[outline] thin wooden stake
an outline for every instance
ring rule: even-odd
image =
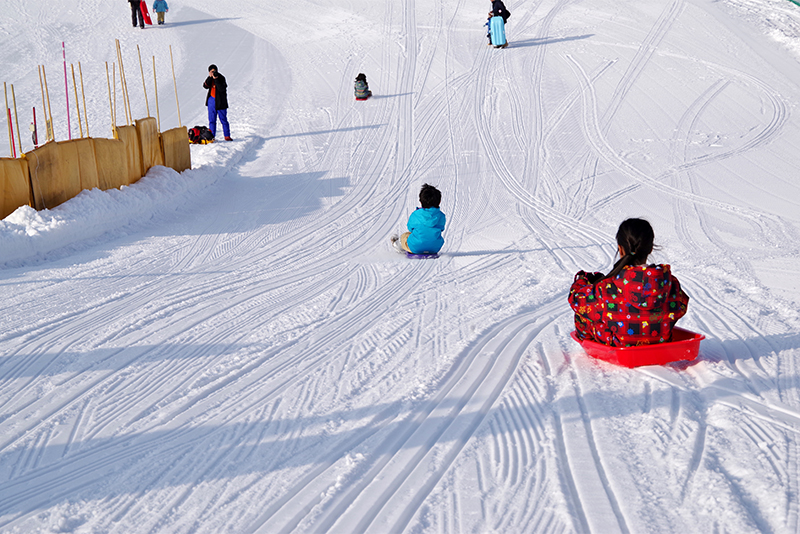
[[[16,126],[20,157],[22,157],[23,153],[21,139],[21,131],[19,125],[15,95],[14,87],[12,83],[11,87],[13,107],[14,107],[14,114]]]
[[[130,95],[125,74],[123,60],[122,61],[121,47],[120,49],[120,58],[121,80],[121,84],[123,87],[123,97],[127,105],[127,108],[129,112],[129,116],[128,125],[133,125],[134,122],[132,108],[130,101]]]
[[[176,81],[174,69],[174,64],[171,44],[169,48],[170,50],[170,55],[172,70],[174,88],[176,101],[177,110],[179,122],[179,126],[182,126],[182,124],[180,112],[180,108],[178,98],[177,86]]]
[[[82,63],[78,62],[79,68],[79,73],[81,84],[81,92],[83,104],[84,112],[84,118],[86,129],[86,136],[90,138],[88,119],[88,113],[85,100],[85,95],[83,79],[82,74],[81,64]]]
[[[80,109],[78,97],[77,87],[74,69],[74,65],[70,64],[70,66],[73,82],[76,110],[79,127],[80,138],[83,138],[83,129],[81,119]]]
[[[160,114],[158,98],[157,85],[156,69],[155,56],[152,56],[153,62],[154,88],[155,90],[155,101],[157,113],[157,124],[159,132],[161,131],[160,120]]]
[[[137,44],[137,52],[139,59],[141,76],[142,78],[143,90],[145,99],[146,107],[147,117],[150,117],[149,102],[147,96],[147,94],[144,74],[143,71],[143,66],[142,62],[140,49]]]
[[[42,98],[42,110],[44,114],[46,131],[45,136],[45,144],[49,140],[48,136],[47,125],[47,110],[45,97],[44,86],[42,79],[42,67],[40,64],[37,69],[39,74],[41,94]]]
[[[52,115],[51,103],[49,95],[49,90],[47,82],[45,66],[42,64],[42,76],[43,74],[45,92],[47,99],[47,111],[46,113],[47,117],[46,122],[47,136],[47,140],[50,141],[50,140],[55,141],[54,129]]]
[[[112,136],[116,128],[116,124],[114,114],[114,109],[112,101],[112,95],[111,84],[108,66],[107,61],[105,63],[108,89],[110,112]],[[112,72],[113,70],[113,64],[112,66]]]
[[[8,121],[7,125],[9,138],[10,148],[10,152],[12,157],[16,157],[13,136],[13,129],[11,121],[10,110],[8,107],[8,100],[7,87],[6,82],[4,82],[5,110],[4,114]]]
[[[31,126],[32,130],[32,140],[34,148],[38,148],[38,131],[37,124],[35,107],[32,107],[33,117],[33,121]]]
[[[71,133],[71,128],[70,117],[69,104],[68,85],[67,70],[65,52],[65,44],[66,43],[62,42],[62,48],[64,71],[65,88],[66,100],[67,124],[68,132],[68,139],[72,140]]]
[[[123,102],[123,106],[125,111],[126,125],[131,124],[131,120],[130,118],[132,114],[128,107],[128,102],[126,98],[126,89],[124,81],[124,73],[122,64],[121,49],[120,45],[118,40],[116,40],[116,45],[117,51],[119,72],[120,76],[120,80],[121,94]]]

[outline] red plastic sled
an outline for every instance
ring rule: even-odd
[[[588,340],[579,340],[575,332],[571,332],[571,337],[578,342],[589,356],[615,364],[630,368],[647,365],[660,365],[677,361],[691,361],[697,357],[701,340],[705,339],[704,335],[677,327],[673,327],[673,338],[671,342],[629,347],[612,347]]]
[[[144,21],[147,25],[152,25],[152,21],[149,14],[145,1],[140,2],[140,10],[142,14]]]

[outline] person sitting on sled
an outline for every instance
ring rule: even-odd
[[[356,100],[366,100],[373,95],[369,88],[366,77],[365,73],[359,73],[356,78],[354,88],[355,96]]]
[[[446,217],[440,210],[441,192],[433,186],[425,184],[421,187],[419,198],[422,208],[417,208],[410,216],[407,224],[408,232],[404,232],[400,237],[392,236],[392,243],[404,251],[416,254],[437,254],[444,244],[442,233],[445,227]]]
[[[616,235],[620,257],[609,274],[578,272],[570,289],[568,300],[573,311],[576,334],[581,341],[587,339],[610,346],[619,347],[633,346],[667,342],[671,341],[673,325],[686,313],[689,298],[682,290],[679,282],[671,273],[669,265],[647,264],[647,258],[653,249],[654,235],[652,227],[646,220],[633,218],[622,222]]]
[[[490,0],[492,4],[492,10],[488,13],[488,17],[486,25],[487,27],[487,35],[489,42],[490,47],[492,43],[490,27],[490,22],[493,17],[498,16],[503,17],[503,23],[505,24],[510,16],[510,12],[506,8],[502,0]]]

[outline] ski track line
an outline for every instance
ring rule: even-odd
[[[697,392],[707,404],[718,404],[731,408],[747,417],[752,417],[781,428],[791,433],[800,435],[800,412],[793,408],[776,401],[770,401],[759,398],[752,393],[740,390],[703,378],[691,367],[686,370],[693,381],[692,386],[681,383],[677,377],[669,369],[663,369],[652,367],[637,368],[637,371],[677,389],[690,393]]]
[[[744,345],[749,349],[749,345],[742,336],[742,331],[748,331],[762,338],[764,337],[763,333],[753,326],[749,318],[743,316],[738,309],[727,301],[722,303],[714,302],[714,296],[709,289],[690,276],[684,276],[685,280],[692,284],[696,305],[700,306],[709,314],[717,319],[728,328],[728,332],[743,341]],[[772,386],[775,386],[774,381],[769,378],[770,373],[764,368],[757,354],[751,351],[751,359],[757,369],[756,377],[760,380],[769,380]],[[730,368],[748,382],[752,381],[754,377],[746,370],[742,368],[741,358],[733,362],[728,361]],[[738,327],[731,323],[731,318],[736,319],[739,323]],[[727,317],[723,316],[723,311],[728,313]]]
[[[671,144],[674,150],[673,154],[677,155],[677,139],[683,139],[683,157],[679,159],[673,156],[675,163],[672,168],[655,179],[659,181],[666,179],[671,174],[678,176],[684,172],[689,180],[690,190],[694,191],[698,188],[692,172],[696,167],[743,154],[759,146],[766,144],[778,134],[788,120],[789,114],[785,101],[775,90],[753,76],[717,65],[709,65],[713,69],[721,70],[727,77],[723,78],[706,90],[688,110],[680,120]],[[773,112],[769,123],[757,134],[740,146],[717,154],[706,154],[690,161],[687,154],[689,147],[689,132],[693,131],[696,123],[707,107],[722,91],[732,83],[732,76],[755,86],[767,99]],[[764,222],[763,217],[751,219],[752,223],[760,229],[762,238],[769,243],[771,233],[766,224],[779,225],[779,221],[774,217],[767,215]],[[719,238],[715,238],[705,217],[697,205],[695,206],[700,222],[711,242],[719,246]],[[737,257],[729,260],[736,262],[741,268],[748,269]],[[682,127],[691,115],[692,119],[688,127]],[[683,221],[682,217],[676,220]]]
[[[502,322],[480,341],[469,356],[468,369],[463,370],[440,401],[427,412],[432,415],[443,410],[444,423],[437,422],[435,417],[427,416],[410,427],[407,439],[412,441],[419,432],[420,446],[398,450],[377,471],[373,470],[365,479],[373,482],[355,498],[348,498],[346,502],[350,505],[347,510],[335,509],[330,514],[336,521],[332,526],[357,522],[352,532],[365,532],[374,525],[388,532],[402,532],[411,520],[418,509],[480,425],[503,391],[529,344],[552,319],[545,318],[545,325],[540,324],[540,315],[532,319],[521,315]],[[455,425],[473,399],[482,399],[483,403],[475,413],[468,416],[468,422]],[[478,355],[488,353],[496,355],[470,374]],[[434,446],[442,441],[455,443],[448,450],[435,454]],[[365,510],[357,504],[367,494],[372,495],[377,492],[381,493],[377,499],[369,498]],[[553,313],[560,303],[552,302],[542,308]],[[500,335],[504,330],[512,330],[511,334]],[[384,471],[389,477],[379,477]],[[410,485],[415,489],[402,489]],[[350,520],[349,515],[357,516]],[[455,408],[443,408],[451,405]]]
[[[539,322],[539,318],[512,317],[495,326],[463,354],[443,379],[434,397],[419,407],[403,422],[401,427],[386,437],[376,450],[393,451],[373,459],[369,471],[345,492],[335,495],[331,503],[326,503],[321,515],[316,516],[313,527],[315,531],[329,531],[344,521],[348,532],[363,532],[381,515],[405,505],[399,517],[392,517],[394,524],[390,531],[402,531],[411,519],[416,511],[485,417],[487,411],[496,400],[525,349],[521,348],[509,355],[497,354],[525,332],[526,340],[532,339],[529,331]],[[321,500],[319,495],[310,502],[290,505],[284,515],[292,509],[300,509],[299,513],[280,520],[275,517],[277,510],[271,510],[268,516],[261,517],[248,532],[257,532],[267,523],[281,532],[291,532]],[[501,380],[478,412],[466,415],[468,422],[460,424],[461,430],[451,429],[455,419],[462,417],[465,408],[477,394],[492,385],[484,385],[491,370],[498,367],[497,358],[512,358],[514,364],[509,367],[500,365],[498,371],[505,369]],[[425,458],[431,454],[435,444],[454,432],[456,434],[444,441],[451,444],[445,453],[446,460],[431,473]],[[495,345],[500,345],[491,361],[476,364],[479,356]],[[401,492],[400,488],[409,485],[416,488],[409,502],[408,490]],[[302,501],[307,500],[310,492],[299,489],[296,493]],[[398,499],[399,503],[394,508],[386,503]],[[512,329],[512,334],[501,337],[501,333]],[[535,326],[536,334],[544,327]],[[558,304],[552,303],[547,308],[554,308]],[[358,503],[367,499],[363,506]]]
[[[570,461],[570,456],[566,441],[567,434],[560,410],[551,409],[555,434],[554,443],[557,464],[559,465],[559,477],[568,505],[571,505],[571,515],[576,523],[576,530],[589,533],[591,530],[588,517],[576,483],[576,472]],[[546,401],[547,405],[553,406],[556,400],[557,394],[555,380],[555,365],[560,363],[556,361],[550,362],[547,353],[540,348],[535,352],[548,378],[547,384]],[[561,343],[562,354],[568,354],[565,344]]]
[[[600,237],[600,232],[587,226],[579,220],[571,219],[559,211],[545,204],[522,187],[505,164],[501,156],[500,151],[491,136],[484,131],[491,126],[490,120],[483,118],[479,104],[477,108],[478,124],[485,124],[487,127],[477,127],[478,135],[489,157],[490,163],[494,172],[506,189],[521,205],[517,209],[524,207],[530,208],[535,213],[535,218],[522,216],[522,220],[530,229],[533,235],[539,236],[540,241],[557,263],[563,266],[556,250],[563,249],[563,235],[552,236],[561,245],[556,248],[548,244],[544,236],[552,234],[552,227],[546,223],[538,224],[533,223],[541,216],[545,216],[555,223],[570,228],[573,233],[577,232],[583,244],[587,241],[599,244],[606,241],[605,236]]]
[[[492,137],[486,133],[491,127],[491,119],[485,116],[481,108],[481,103],[486,100],[485,94],[479,94],[476,100],[475,111],[478,135],[487,154],[495,176],[499,177],[505,188],[523,205],[516,208],[519,210],[524,206],[533,210],[538,215],[545,215],[552,220],[570,228],[572,232],[579,230],[584,239],[598,244],[606,241],[597,230],[585,226],[581,221],[565,216],[562,211],[551,206],[538,199],[536,195],[527,191],[513,176],[512,172],[503,161],[498,148]],[[553,230],[547,225],[530,225],[531,219],[519,211],[518,212],[533,234],[541,236]],[[483,69],[483,79],[479,81],[479,87],[488,87],[488,69]],[[559,264],[560,260],[551,247],[543,241],[542,242]],[[547,136],[549,132],[543,132],[536,138]],[[541,115],[536,122],[541,125],[543,121]],[[563,243],[562,235],[559,242]]]
[[[143,446],[137,447],[127,444],[127,442],[134,443],[134,438],[127,439],[124,447],[120,447],[126,450],[125,454],[109,455],[107,451],[102,450],[94,450],[81,452],[68,462],[62,463],[59,467],[60,472],[62,473],[59,487],[67,486],[76,487],[72,484],[66,484],[69,482],[74,482],[78,477],[72,475],[68,476],[69,465],[73,464],[77,464],[74,470],[77,473],[83,473],[83,466],[87,463],[86,456],[98,456],[98,460],[92,460],[91,464],[101,463],[100,467],[110,467],[114,465],[123,463],[127,460],[144,454],[148,451],[158,447],[167,451],[172,450],[176,450],[188,447],[189,443],[182,436],[192,432],[191,428],[183,430],[179,429],[172,429],[169,441],[178,442],[170,447],[169,443],[159,443],[164,440],[152,439],[147,441]],[[44,470],[45,475],[39,475],[32,473],[15,481],[11,486],[18,486],[29,487],[32,482],[39,476],[47,476],[48,469]],[[34,489],[30,489],[22,495],[22,499],[27,503],[38,496]],[[17,500],[10,501],[0,501],[0,508],[18,504],[23,501]],[[93,483],[104,475],[99,474],[94,477],[90,477],[81,487],[84,487]],[[201,440],[205,443],[209,437],[204,436],[193,439],[192,441],[197,441]],[[247,406],[243,408],[237,405],[236,410],[250,411],[251,407]],[[359,328],[364,323],[357,319],[352,322]],[[193,411],[203,412],[202,406],[193,406]],[[330,342],[322,339],[321,344],[327,344]],[[211,434],[211,436],[220,432],[224,432],[224,429]],[[6,489],[10,489],[9,485],[4,485]],[[302,370],[297,374],[304,374]],[[104,472],[101,468],[98,472]],[[347,337],[346,333],[341,336]],[[275,374],[273,373],[266,373],[269,375]],[[374,317],[376,314],[369,314]],[[359,443],[362,438],[358,438]],[[193,418],[188,417],[189,421]],[[56,481],[50,480],[51,483]],[[259,399],[263,402],[264,399]],[[168,417],[167,420],[172,419]]]
[[[233,375],[235,376],[229,376],[225,382],[229,382],[240,378],[238,374]],[[137,360],[149,353],[152,350],[147,350],[131,361]],[[69,405],[72,401],[63,403],[61,407],[60,405],[57,409],[62,409]],[[258,368],[259,364],[258,363],[250,366],[251,370],[252,369]],[[89,387],[85,388],[87,393],[95,385],[94,383]],[[356,324],[362,323],[362,319],[357,319],[353,322]],[[98,383],[106,378],[105,376],[95,381]],[[238,329],[242,325],[237,323],[234,327]],[[222,389],[222,385],[217,383],[217,389]],[[218,334],[216,337],[224,336],[225,334]],[[84,392],[79,392],[74,395],[80,395]],[[228,332],[227,335],[231,335],[229,334],[233,332]],[[187,380],[193,380],[193,376],[192,378]],[[206,391],[205,395],[209,395]],[[277,312],[279,315],[280,311]],[[122,366],[123,368],[126,366]],[[48,418],[44,418],[45,420]]]
[[[592,84],[584,70],[572,57],[568,56],[577,70],[581,75],[581,80],[584,87],[584,106],[583,129],[586,136],[595,152],[607,163],[634,180],[677,198],[687,201],[715,208],[755,220],[764,216],[762,212],[757,213],[750,209],[736,206],[684,191],[649,177],[619,156],[608,143],[598,122],[596,96]],[[775,130],[771,126],[769,130]],[[777,121],[773,118],[773,123]]]
[[[598,122],[602,125],[599,133],[604,137],[611,125],[613,120],[622,104],[660,44],[669,32],[675,22],[684,10],[685,0],[672,0],[664,9],[639,46],[636,53],[631,61],[612,94],[609,105]]]
[[[687,109],[677,123],[670,141],[670,164],[674,167],[685,162],[690,144],[689,142],[690,134],[701,115],[730,82],[729,80],[720,79],[707,88]],[[697,205],[692,205],[688,210],[684,209],[684,203],[674,202],[673,207],[675,212],[676,230],[681,241],[691,248],[698,249],[700,248],[692,232],[687,229],[687,224],[688,215],[683,212],[688,211],[694,211],[700,220],[705,235],[715,244],[719,247],[719,240],[713,239],[710,233],[710,226],[706,220],[707,218]],[[691,173],[686,173],[690,180],[690,191],[695,192],[695,181],[691,179]],[[680,187],[680,183],[673,183],[676,187]],[[679,179],[678,173],[675,173],[677,179]]]
[[[581,385],[581,374],[569,355],[569,351],[564,350],[568,364],[569,387],[574,393],[574,401],[563,396],[567,410],[580,414],[580,418],[561,422],[559,426],[565,431],[563,438],[567,462],[580,467],[576,470],[571,468],[572,473],[577,473],[574,483],[585,513],[586,520],[594,532],[609,532],[616,531],[624,533],[630,532],[618,499],[614,492],[596,441],[591,417],[584,398]]]
[[[666,6],[653,26],[651,27],[615,88],[609,103],[601,118],[596,118],[597,110],[592,107],[594,120],[600,122],[596,126],[601,138],[605,139],[605,134],[613,123],[613,119],[627,95],[662,41],[684,9],[684,0],[674,0]],[[589,152],[587,163],[590,168],[597,169],[597,164],[600,159],[605,159],[597,149],[585,125],[584,132],[587,141],[595,150],[594,158]],[[584,102],[584,124],[586,120],[587,109],[585,92],[587,87],[593,91],[593,84],[590,80],[584,87],[582,91]],[[592,203],[592,208],[596,210],[608,202],[605,198]],[[585,79],[586,75],[582,67],[568,54],[566,58],[573,62]],[[619,168],[618,163],[610,162],[613,168]],[[592,103],[596,106],[594,94],[592,94]],[[587,176],[596,174],[583,172]],[[588,197],[586,203],[588,207]]]

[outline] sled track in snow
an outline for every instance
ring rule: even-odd
[[[548,325],[561,305],[557,299],[538,309],[534,317],[523,313],[496,324],[456,359],[456,363],[438,385],[434,396],[417,407],[386,436],[372,449],[389,452],[371,457],[356,482],[343,492],[335,494],[330,501],[322,503],[323,495],[310,489],[327,485],[318,480],[331,465],[321,464],[302,483],[286,493],[288,497],[273,505],[250,528],[247,532],[292,532],[316,506],[323,505],[314,517],[313,530],[325,532],[341,529],[354,533],[378,530],[386,532],[403,532],[421,505],[484,420],[502,393],[528,346],[543,328]],[[370,432],[364,439],[373,438]],[[290,510],[301,510],[297,515]]]

